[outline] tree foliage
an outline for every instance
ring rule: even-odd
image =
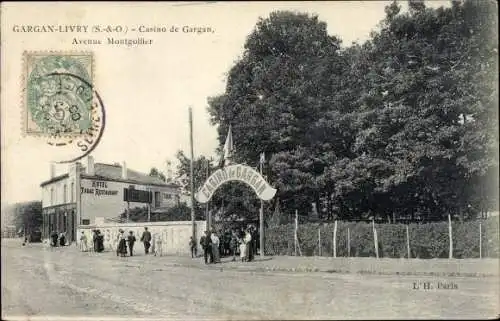
[[[31,201],[27,202],[16,203],[8,209],[12,212],[13,223],[15,226],[17,232],[21,229],[25,230],[27,234],[37,230],[41,229],[42,225],[42,203],[39,201]],[[6,215],[3,212],[2,215]]]
[[[454,1],[450,7],[434,9],[426,7],[423,1],[411,0],[408,12],[403,12],[396,1],[387,6],[380,28],[364,43],[341,48],[341,39],[328,34],[326,24],[313,15],[278,11],[259,21],[247,39],[242,57],[229,71],[225,93],[209,99],[209,112],[212,124],[218,126],[219,142],[223,145],[228,127],[232,124],[236,162],[257,166],[260,152],[266,152],[269,161],[263,168],[271,183],[277,187],[282,211],[290,213],[296,210],[309,215],[312,203],[316,203],[323,218],[359,219],[373,217],[378,218],[440,220],[449,213],[466,219],[497,208],[498,176],[498,53],[496,3],[486,1]],[[241,194],[247,210],[254,211],[251,205],[254,196]],[[221,197],[240,194],[229,185]]]
[[[150,171],[149,176],[154,177],[156,177],[160,179],[164,182],[166,182],[166,177],[164,173],[159,171],[156,167],[152,167]]]

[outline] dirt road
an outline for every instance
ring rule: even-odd
[[[498,313],[498,279],[486,278],[457,278],[408,277],[320,273],[254,272],[208,268],[200,263],[198,267],[186,267],[172,266],[177,258],[144,256],[119,258],[111,253],[81,253],[70,247],[51,249],[38,244],[24,247],[12,242],[2,242],[2,320],[25,316],[49,318],[81,317],[85,319],[108,317],[133,319],[142,317],[168,319],[376,319],[400,318],[492,318]]]

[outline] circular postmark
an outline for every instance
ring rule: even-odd
[[[27,83],[27,105],[33,126],[39,132],[48,135],[63,133],[69,135],[79,135],[82,130],[84,131],[91,126],[91,107],[93,95],[91,76],[89,71],[78,57],[59,55],[48,55],[37,60],[33,65]]]
[[[99,142],[103,134],[105,126],[105,109],[101,97],[90,82],[82,76],[65,72],[54,72],[38,77],[36,81],[41,84],[40,88],[49,88],[49,90],[41,90],[33,94],[36,104],[31,104],[32,119],[46,132],[47,144],[58,148],[56,163],[69,163],[77,161],[91,153]]]

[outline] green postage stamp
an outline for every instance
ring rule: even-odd
[[[93,84],[93,53],[25,52],[24,57],[23,126],[25,135],[58,136],[78,136],[88,131],[92,126],[93,99],[94,95]]]

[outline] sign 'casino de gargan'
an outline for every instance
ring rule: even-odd
[[[249,166],[239,164],[235,165],[231,165],[216,171],[210,176],[195,195],[196,200],[202,204],[208,202],[219,187],[225,183],[231,181],[240,181],[245,183],[250,186],[261,200],[268,201],[272,199],[276,193],[276,191],[264,178],[261,174]]]

